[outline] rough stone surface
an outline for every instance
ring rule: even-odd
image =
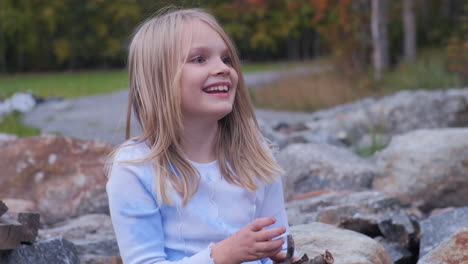
[[[10,212],[36,212],[39,210],[38,209],[35,202],[30,200],[18,199],[3,199],[3,201],[8,207]]]
[[[441,264],[445,263],[452,264],[463,264],[468,263],[468,226],[466,226],[454,234],[448,239],[441,243],[435,248],[421,258],[416,264]]]
[[[287,136],[287,141],[289,144],[300,143],[307,143],[324,144],[333,145],[339,147],[347,147],[347,145],[338,139],[323,131],[312,132],[308,130],[304,130],[302,131],[298,131],[292,132],[288,135]]]
[[[368,162],[357,156],[349,150],[329,145],[317,144],[308,143],[310,144],[296,144],[290,145],[280,152],[276,157],[279,164],[284,168],[285,172],[283,179],[285,193],[284,194],[286,198],[311,191],[324,189],[343,190],[361,190],[369,188],[375,175],[375,168]]]
[[[389,241],[382,237],[373,238],[382,245],[391,258],[394,264],[411,264],[415,263],[414,258],[410,251],[406,248],[398,243]]]
[[[81,260],[82,264],[117,263],[119,258],[119,252],[112,225],[110,217],[104,214],[89,214],[78,218],[59,223],[48,229],[41,229],[38,236],[42,239],[58,236],[62,236],[76,246],[78,255]]]
[[[263,136],[267,138],[278,146],[280,149],[285,147],[288,143],[287,138],[280,134],[276,132],[268,125],[261,119],[258,119],[258,121],[259,127]]]
[[[425,211],[429,211],[434,208],[450,206],[463,206],[468,204],[468,161],[468,128],[448,128],[436,130],[420,130],[394,137],[388,147],[376,155],[378,172],[373,184],[373,188],[399,198],[404,203],[419,207]]]
[[[340,134],[345,134],[348,140],[358,140],[364,135],[376,130],[381,133],[389,135],[394,135],[408,132],[413,130],[452,127],[460,127],[468,125],[468,88],[462,89],[455,89],[432,91],[403,91],[378,99],[368,98],[351,103],[320,111],[313,113],[310,120],[306,124],[313,132],[318,131],[325,131],[338,138]]]
[[[29,111],[33,109],[36,104],[36,102],[34,98],[31,94],[25,93],[15,93],[13,96],[7,99],[2,102],[0,102],[0,120],[4,117],[2,116],[9,114],[10,112],[17,111],[24,113]]]
[[[51,239],[42,241],[29,245],[22,245],[19,249],[3,251],[0,251],[0,263],[5,264],[27,264],[31,263],[38,264],[80,264],[80,262],[75,246],[68,241],[62,238],[53,238]]]
[[[397,198],[390,197],[375,191],[365,191],[363,192],[333,192],[300,200],[291,201],[286,203],[286,211],[288,216],[289,224],[292,225],[304,224],[317,221],[328,224],[362,233],[372,237],[381,235],[378,224],[381,219],[387,219],[389,215],[397,214],[401,211],[401,206]]]
[[[377,242],[367,236],[358,233],[353,231],[337,228],[331,225],[316,222],[304,225],[299,225],[291,227],[291,232],[295,241],[296,250],[299,256],[305,253],[309,256],[315,256],[321,254],[326,250],[330,251],[334,258],[335,264],[391,264],[392,260],[383,247]]]
[[[407,247],[408,247],[413,237],[415,237],[417,233],[417,229],[414,227],[413,223],[408,215],[404,211],[400,211],[394,214],[387,215],[387,217],[380,219],[378,222],[379,229],[385,238],[391,241],[396,242]]]
[[[468,226],[468,207],[462,207],[433,216],[421,221],[420,225],[421,227],[420,259],[422,257],[435,248],[441,243],[448,238],[458,232],[463,228]],[[468,246],[468,244],[465,243],[465,246]]]
[[[21,138],[5,142],[0,147],[0,192],[3,198],[32,200],[41,215],[42,224],[51,224],[72,217],[89,213],[99,212],[104,213],[108,212],[108,203],[105,191],[106,178],[103,169],[104,163],[113,146],[106,143],[73,139],[68,137],[53,136]]]
[[[4,143],[3,142],[15,139],[19,138],[15,135],[3,133],[0,133],[0,145]]]

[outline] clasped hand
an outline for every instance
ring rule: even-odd
[[[274,240],[272,239],[285,233],[285,227],[278,227],[267,229],[264,228],[275,223],[275,219],[272,217],[266,217],[257,219],[247,225],[226,239],[216,244],[211,247],[212,257],[215,263],[216,264],[237,264],[245,262],[257,260],[265,258],[269,258],[276,262],[283,260],[286,256],[285,252],[280,252],[284,241],[282,237]]]

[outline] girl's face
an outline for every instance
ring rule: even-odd
[[[238,82],[238,74],[232,66],[227,46],[219,34],[208,25],[202,22],[196,22],[186,26],[186,36],[191,36],[191,42],[188,38],[183,42],[191,44],[188,50],[188,57],[182,69],[181,78],[181,107],[183,116],[185,120],[195,120],[199,119],[212,120],[219,120],[231,112],[234,100]]]

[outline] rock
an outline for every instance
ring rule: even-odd
[[[428,218],[420,222],[421,230],[420,258],[424,256],[437,247],[441,243],[458,232],[462,229],[468,227],[468,207],[463,207],[457,209],[445,212]],[[465,247],[468,246],[467,242],[468,240],[465,240]]]
[[[0,201],[0,217],[6,212],[8,211],[8,208],[6,204],[1,200]]]
[[[0,133],[0,145],[4,144],[2,143],[10,140],[13,140],[19,138],[15,135],[3,133]],[[0,115],[0,119],[1,121],[1,117]]]
[[[10,211],[15,212],[37,212],[38,208],[36,207],[36,203],[30,200],[18,199],[3,199],[3,201],[10,209]]]
[[[459,263],[461,264],[468,263],[468,226],[466,226],[454,234],[449,238],[440,244],[435,248],[421,258],[416,264],[426,264]]]
[[[51,238],[53,239],[46,240],[30,245],[22,245],[19,249],[4,251],[0,251],[0,263],[5,264],[28,264],[32,263],[37,264],[78,264],[80,263],[75,246],[68,241],[62,238]]]
[[[314,132],[313,134],[310,130],[306,130],[304,131],[299,131],[293,132],[287,137],[288,143],[288,144],[301,143],[327,144],[339,147],[346,147],[348,146],[337,138],[330,135],[322,131]]]
[[[304,224],[316,221],[328,224],[362,233],[372,237],[381,235],[378,224],[381,219],[387,219],[389,215],[397,214],[402,209],[398,199],[391,197],[375,191],[364,191],[362,192],[333,192],[314,197],[307,198],[302,200],[291,201],[286,203],[286,211],[288,216],[289,224],[292,225]]]
[[[295,242],[296,250],[299,256],[305,253],[310,256],[315,256],[321,254],[327,250],[332,254],[336,264],[391,264],[392,260],[386,251],[379,243],[368,237],[353,231],[340,229],[333,226],[321,223],[309,223],[311,224],[293,226],[290,230],[294,238]]]
[[[277,145],[280,149],[285,147],[287,144],[287,138],[280,134],[275,132],[273,129],[262,120],[258,118],[258,122],[262,135]]]
[[[375,167],[367,161],[358,157],[349,150],[329,145],[317,144],[310,143],[308,144],[293,144],[280,151],[276,156],[278,163],[284,168],[285,172],[283,179],[285,193],[284,194],[286,198],[311,191],[324,189],[343,190],[361,190],[369,188],[375,175]]]
[[[24,113],[32,110],[36,104],[34,97],[30,94],[26,93],[15,93],[13,96],[0,103],[0,120],[5,115],[9,114],[10,112],[17,111]]]
[[[56,224],[53,228],[41,229],[38,236],[42,239],[46,239],[51,237],[62,236],[76,246],[79,257],[83,264],[116,263],[120,257],[118,247],[110,218],[108,215],[100,214],[89,214],[70,220]]]
[[[8,250],[18,248],[20,247],[21,243],[31,243],[35,242],[38,233],[39,225],[39,214],[35,213],[19,212],[21,213],[7,212],[8,208],[0,200],[0,209],[3,211],[0,215],[0,250]]]
[[[410,251],[406,248],[398,243],[389,241],[382,237],[373,238],[382,245],[391,258],[394,264],[411,264],[415,263],[414,257]]]
[[[320,111],[313,113],[311,117],[311,121],[305,122],[306,126],[310,128],[311,132],[325,131],[331,135],[336,137],[345,130],[348,141],[359,141],[362,136],[376,130],[381,133],[391,136],[419,129],[454,127],[468,126],[468,88],[462,89],[453,89],[434,91],[427,91],[423,90],[413,91],[403,91],[378,99],[368,98],[351,103]]]
[[[107,179],[103,171],[104,163],[113,146],[109,144],[95,141],[81,140],[57,136],[45,136],[41,137],[20,138],[5,142],[0,147],[0,192],[4,198],[29,200],[34,202],[40,213],[42,224],[52,224],[68,218],[95,212],[108,213],[108,202],[105,190]]]
[[[415,238],[418,233],[411,220],[409,216],[403,211],[396,212],[398,213],[391,214],[384,218],[378,220],[378,226],[380,231],[386,239],[391,241],[396,242],[406,247],[409,247],[411,240]]]
[[[373,188],[399,198],[403,203],[418,207],[427,212],[434,208],[450,206],[462,206],[468,204],[468,148],[468,128],[449,128],[437,130],[421,130],[394,137],[388,147],[375,156],[378,172],[373,183]]]

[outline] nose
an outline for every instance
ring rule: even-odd
[[[222,58],[220,58],[216,60],[216,64],[214,66],[213,74],[216,75],[228,75],[230,72],[231,68],[224,62]]]

